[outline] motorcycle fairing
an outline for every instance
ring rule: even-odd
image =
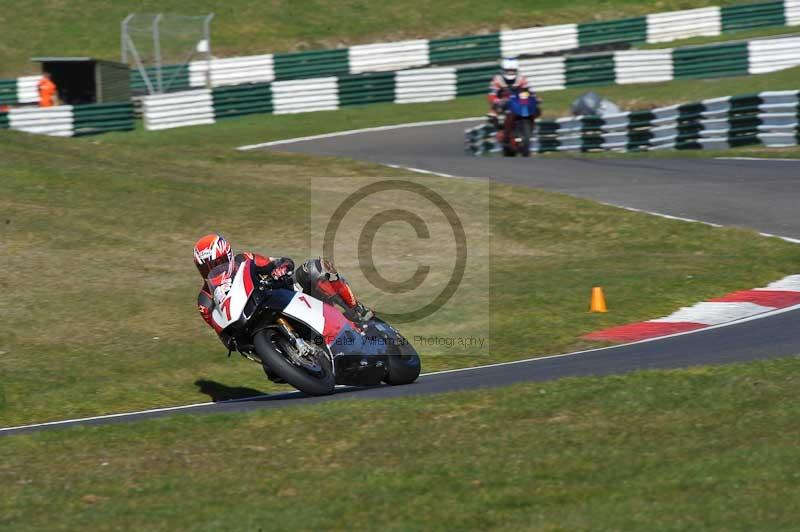
[[[216,325],[223,329],[238,321],[254,289],[251,269],[252,263],[250,260],[246,260],[239,267],[235,274],[230,290],[224,299],[213,307],[212,318]]]

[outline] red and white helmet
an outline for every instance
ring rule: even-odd
[[[204,279],[208,276],[209,272],[217,266],[233,262],[233,255],[229,243],[220,235],[216,233],[212,233],[204,236],[198,240],[194,247],[194,260],[199,272]]]

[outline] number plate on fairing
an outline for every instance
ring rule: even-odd
[[[297,293],[288,304],[281,312],[306,324],[319,334],[323,334],[325,321],[323,311],[323,302],[304,293]]]

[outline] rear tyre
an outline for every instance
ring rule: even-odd
[[[403,385],[412,383],[417,379],[421,371],[421,362],[419,356],[410,344],[406,343],[397,347],[400,354],[393,354],[388,356],[389,364],[389,369],[384,382],[391,385]]]
[[[319,350],[309,362],[309,367],[297,365],[291,361],[290,350],[294,349],[282,334],[272,328],[257,332],[254,338],[255,350],[264,365],[279,377],[299,390],[309,395],[325,395],[333,393],[335,386],[335,377],[333,373],[330,360],[323,351]]]

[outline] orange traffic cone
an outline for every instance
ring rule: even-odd
[[[597,312],[604,313],[608,312],[605,299],[604,293],[602,287],[592,287],[590,306],[589,312]]]

